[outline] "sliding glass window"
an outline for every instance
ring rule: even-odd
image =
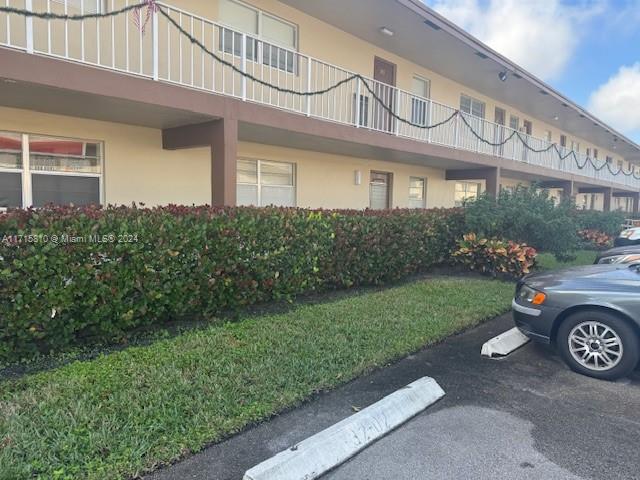
[[[100,204],[102,196],[102,177],[103,147],[100,142],[38,135],[22,134],[7,132],[0,132],[0,207],[40,207],[48,204],[61,205],[77,205]]]

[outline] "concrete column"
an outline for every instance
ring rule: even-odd
[[[238,123],[236,118],[224,118],[219,120],[198,124],[164,129],[162,134],[163,148],[169,150],[174,150],[203,147],[210,147],[211,177],[211,203],[215,206],[236,206],[237,155],[238,133]]]
[[[499,195],[500,191],[501,177],[501,170],[499,166],[495,168],[489,169],[485,178],[486,184],[486,193],[493,198],[497,199]]]
[[[632,213],[637,216],[640,212],[640,193],[634,193],[633,196],[633,204]]]
[[[211,163],[212,205],[217,206],[236,206],[237,161],[238,139],[238,123],[236,119],[223,119],[213,122],[211,136]]]
[[[604,188],[602,192],[604,197],[603,207],[603,211],[606,212],[611,212],[612,208],[613,191],[612,188]]]

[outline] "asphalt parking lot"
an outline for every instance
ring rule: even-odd
[[[508,314],[347,385],[211,448],[179,464],[151,475],[153,479],[202,479],[239,480],[248,468],[344,418],[401,387],[425,375],[435,378],[447,394],[442,400],[325,476],[322,480],[455,479],[640,479],[640,372],[636,371],[632,377],[613,383],[583,377],[568,370],[551,348],[530,343],[503,359],[495,360],[480,357],[480,346],[490,338],[512,327]]]

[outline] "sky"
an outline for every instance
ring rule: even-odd
[[[422,0],[428,5],[497,51],[540,78],[617,130],[640,144],[640,0]]]

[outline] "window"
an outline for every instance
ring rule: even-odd
[[[560,135],[560,146],[562,147],[566,147],[567,145],[567,139],[566,135]]]
[[[510,114],[509,127],[514,130],[519,130],[519,127],[520,121],[518,117]]]
[[[546,142],[552,143],[552,132],[548,130],[546,131],[545,132],[545,139],[548,141]]]
[[[376,172],[372,171],[370,179],[370,208],[377,210],[387,209],[391,207],[391,192],[392,174],[384,172]]]
[[[485,118],[485,104],[478,100],[471,97],[465,95],[461,95],[460,104],[460,110],[465,113],[481,118]]]
[[[466,200],[474,199],[478,198],[480,193],[481,187],[479,183],[471,182],[456,182],[455,187],[455,206],[462,206]]]
[[[243,205],[266,206],[270,205],[291,207],[296,205],[295,176],[295,165],[290,163],[250,159],[239,159],[237,163],[237,205]]]
[[[295,51],[297,47],[297,30],[296,26],[262,11],[234,0],[221,0],[220,7],[220,18],[226,24],[235,29],[261,38],[264,42],[259,42],[254,38],[246,38],[246,55],[249,60],[257,62],[260,56],[263,64],[291,73],[295,72]],[[226,53],[238,56],[242,56],[242,34],[221,27],[219,40],[221,49]],[[261,55],[258,51],[262,49]]]
[[[40,207],[47,204],[64,205],[72,204],[76,205],[99,204],[101,200],[102,145],[98,142],[34,135],[0,132],[0,207],[18,207],[31,206]]]
[[[409,208],[426,208],[426,179],[418,177],[410,177],[409,182]]]
[[[622,160],[618,160],[617,165],[618,163],[618,168],[621,170],[625,169],[624,168],[624,164]]]
[[[594,148],[593,151],[593,157],[594,159],[598,159],[598,149]]]
[[[430,94],[430,82],[427,80],[418,76],[413,76],[412,91],[417,97],[412,98],[411,106],[411,119],[412,123],[420,125],[426,125],[429,123],[428,114],[428,103],[425,99],[429,98]]]
[[[83,12],[85,14],[101,13],[106,11],[105,5],[103,0],[66,0],[67,11],[77,13]],[[65,5],[65,0],[52,0],[53,2],[58,4]]]
[[[586,155],[589,159],[591,156],[591,148],[586,148]]]
[[[581,152],[580,151],[580,143],[572,140],[571,143],[571,150],[577,153]]]
[[[610,156],[606,156],[605,159],[607,163],[612,164],[613,164],[613,158]]]
[[[523,125],[523,133],[524,133],[528,135],[532,135],[533,129],[532,122],[527,120],[524,120]]]

